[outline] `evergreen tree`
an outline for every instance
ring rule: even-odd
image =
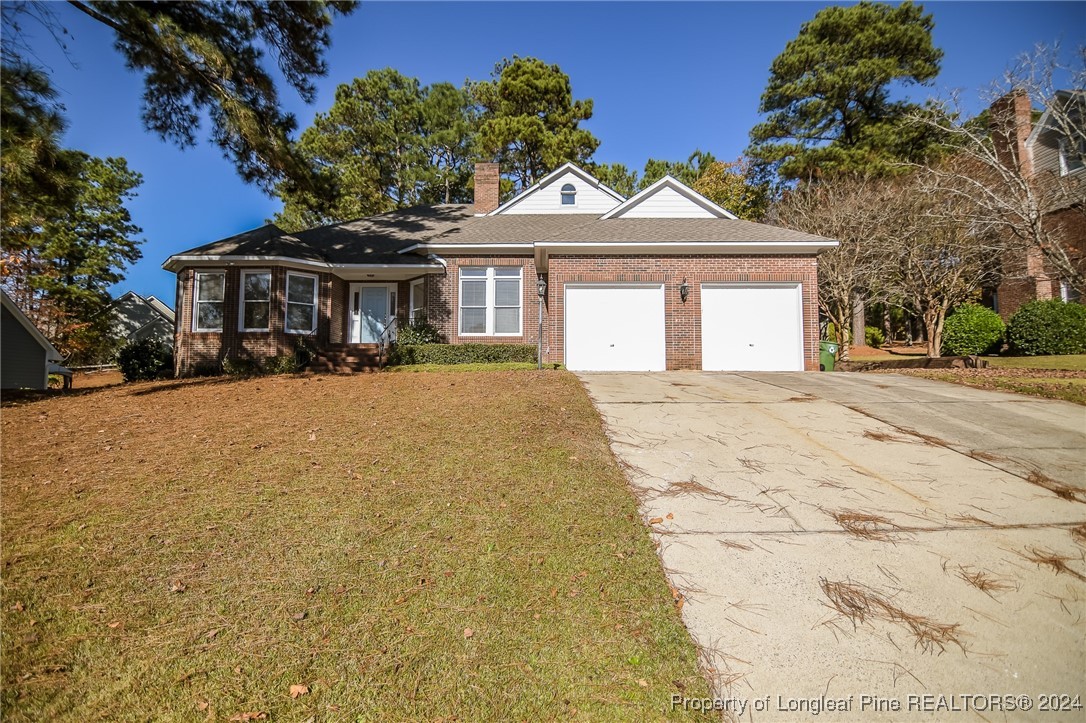
[[[747,152],[760,163],[774,166],[782,179],[811,179],[838,172],[886,172],[895,161],[923,159],[933,144],[930,133],[918,125],[905,123],[907,116],[918,108],[915,104],[889,99],[894,85],[926,84],[937,76],[943,52],[932,45],[933,20],[920,6],[907,1],[898,6],[865,1],[849,7],[827,7],[815,15],[772,63],[768,85],[762,97],[760,111],[769,116],[751,131],[751,145]]]
[[[586,166],[600,142],[587,130],[578,125],[592,116],[592,99],[574,101],[569,77],[556,65],[549,65],[538,59],[514,57],[512,61],[506,60],[496,66],[493,80],[472,84],[472,91],[482,110],[478,144],[481,154],[499,161],[503,174],[513,181],[517,192],[528,188],[548,173],[566,162]]]

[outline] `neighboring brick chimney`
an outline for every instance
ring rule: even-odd
[[[1032,159],[1027,149],[1026,142],[1032,130],[1032,108],[1028,93],[1021,89],[1014,89],[994,102],[990,108],[990,125],[995,149],[1002,163],[1009,165],[1018,162],[1024,176],[1032,176]]]
[[[486,214],[496,209],[500,204],[499,200],[500,194],[500,179],[499,164],[491,162],[480,162],[475,164],[474,185],[474,213],[479,214]]]

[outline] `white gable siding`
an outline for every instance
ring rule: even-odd
[[[563,214],[568,213],[601,215],[619,205],[620,201],[572,173],[566,173],[501,212],[505,214]],[[575,205],[561,205],[561,187],[571,183],[577,189]]]
[[[713,218],[717,216],[670,187],[662,187],[655,193],[620,214],[621,218]]]

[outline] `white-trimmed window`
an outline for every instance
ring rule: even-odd
[[[241,275],[241,309],[240,330],[245,331],[268,331],[270,327],[271,272],[267,270],[242,270]]]
[[[576,187],[572,184],[566,183],[561,188],[561,205],[576,205]]]
[[[465,267],[460,269],[460,335],[517,336],[522,334],[522,269],[518,267]]]
[[[285,332],[290,333],[311,333],[316,329],[317,321],[318,278],[313,275],[290,272],[287,274],[286,293],[286,311]]]
[[[193,329],[197,332],[221,332],[223,328],[225,288],[225,272],[220,271],[195,272],[193,316]]]
[[[1059,150],[1061,170],[1061,175],[1067,175],[1083,169],[1086,165],[1086,138],[1080,138],[1076,145],[1066,138],[1062,138],[1059,142]]]
[[[426,317],[425,288],[423,278],[415,281],[411,282],[410,288],[409,305],[409,321],[412,322]]]

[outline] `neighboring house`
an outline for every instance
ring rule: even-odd
[[[411,208],[291,234],[271,224],[171,256],[163,265],[179,278],[174,362],[180,376],[216,367],[227,357],[259,358],[290,353],[299,339],[306,338],[324,359],[355,359],[365,366],[393,317],[403,322],[423,315],[450,343],[538,343],[541,302],[543,361],[562,363],[573,370],[818,370],[817,254],[838,242],[791,230],[743,221],[669,176],[627,199],[570,163],[500,206],[498,164],[483,163],[476,166],[475,204]]]
[[[1,308],[0,315],[0,389],[47,389],[50,363],[59,363],[62,359],[61,355],[9,297],[6,293],[0,290]]]
[[[109,334],[121,344],[142,339],[151,338],[164,344],[172,346],[174,338],[175,316],[171,308],[153,296],[143,297],[130,290],[113,301],[106,310],[111,317]]]
[[[1006,163],[1019,163],[1024,177],[1044,183],[1055,179],[1082,178],[1086,183],[1086,167],[1083,162],[1086,152],[1086,136],[1081,122],[1076,137],[1071,138],[1051,121],[1052,108],[1047,108],[1034,124],[1031,102],[1027,92],[1016,91],[1003,96],[991,106],[992,119],[1006,119],[1014,128],[993,134],[997,151]],[[1080,301],[1078,295],[1047,262],[1038,248],[1009,253],[1004,259],[1002,280],[990,298],[993,307],[1007,321],[1022,304],[1032,300],[1061,299],[1065,301]],[[1060,234],[1071,251],[1072,259],[1081,264],[1086,264],[1086,213],[1081,206],[1086,200],[1080,199],[1076,202],[1045,214],[1045,224]],[[1060,91],[1055,96],[1054,103],[1083,102],[1081,90],[1075,93]]]

